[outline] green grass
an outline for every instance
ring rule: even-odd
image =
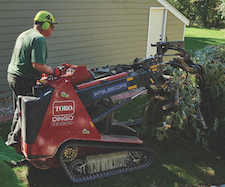
[[[194,27],[186,27],[185,34],[185,48],[188,50],[198,50],[203,48],[208,45],[212,45],[217,46],[223,44],[225,44],[225,30],[213,29],[209,29]]]
[[[30,163],[26,163],[22,166],[11,166],[21,181],[25,184],[33,187],[37,186],[46,187],[103,187],[107,186],[112,187],[150,187],[155,185],[164,187],[183,186],[199,186],[220,185],[225,182],[225,164],[219,161],[211,154],[200,148],[186,147],[182,145],[156,141],[155,139],[149,139],[144,142],[155,151],[155,159],[153,163],[149,168],[129,173],[89,182],[81,184],[74,184],[69,181],[61,169],[59,168],[44,170],[40,170],[31,165]]]
[[[166,140],[158,141],[153,137],[147,136],[144,140],[145,144],[153,149],[155,153],[155,159],[153,163],[149,168],[103,179],[80,184],[75,184],[71,183],[63,172],[61,168],[57,168],[45,170],[41,170],[36,168],[28,162],[26,162],[21,166],[14,166],[8,163],[16,174],[19,180],[28,186],[33,187],[106,187],[104,186],[113,187],[157,187],[192,186],[201,186],[220,185],[225,183],[225,159],[222,157],[220,161],[212,154],[201,148],[192,146],[188,147],[181,144],[167,141]],[[125,120],[138,118],[143,115],[143,105],[146,101],[146,95],[133,100],[135,101],[126,106],[120,111],[119,110],[115,116],[120,119]],[[12,121],[0,123],[0,135],[6,139]],[[135,113],[135,109],[140,111]]]
[[[10,131],[11,125],[11,121],[8,121],[0,123],[0,136],[4,139],[2,140],[6,141],[8,136],[7,136]]]
[[[143,113],[145,108],[146,101],[146,97],[145,96],[141,96],[136,99],[135,99],[130,103],[122,108],[122,110],[117,110],[115,113],[115,118],[119,121],[128,121],[128,120],[141,118],[143,117]]]

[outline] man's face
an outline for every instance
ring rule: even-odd
[[[48,37],[52,35],[51,34],[53,30],[54,27],[52,27],[50,26],[48,30],[44,31],[46,32],[42,34],[44,34],[44,37]]]

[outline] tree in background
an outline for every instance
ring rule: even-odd
[[[196,12],[195,12],[196,10],[194,6],[193,0],[166,0],[184,15],[186,17],[192,22],[196,19]]]
[[[221,2],[220,0],[199,0],[194,2],[196,10],[197,17],[196,18],[196,23],[200,26],[207,28],[214,27],[219,28],[223,27],[223,23],[221,18],[221,14],[218,10],[218,7]]]
[[[222,19],[225,19],[225,0],[221,0],[221,3],[219,7],[219,11],[222,15],[221,16]]]
[[[225,0],[168,0],[170,3],[190,20],[190,24],[200,26],[206,28],[214,27],[217,28],[224,28],[225,26],[225,20],[224,22],[225,14]]]

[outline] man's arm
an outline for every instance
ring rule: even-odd
[[[47,66],[47,65],[34,62],[32,64],[33,68],[42,73],[44,73],[50,75],[54,73],[53,69],[52,68],[52,67]]]

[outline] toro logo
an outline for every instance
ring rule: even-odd
[[[70,115],[73,115],[75,112],[75,102],[73,100],[69,100],[67,101],[55,101],[53,104],[53,109],[52,107],[53,111],[52,112],[54,116]]]

